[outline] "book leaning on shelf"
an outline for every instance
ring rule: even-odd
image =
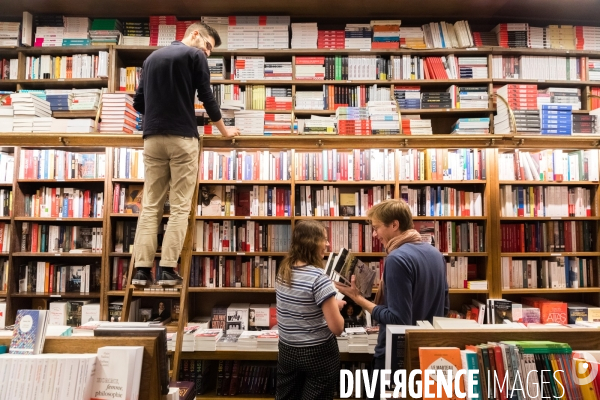
[[[18,310],[14,326],[13,334],[9,350],[9,354],[16,354],[29,355],[40,354],[43,350],[49,318],[48,311],[44,310]]]

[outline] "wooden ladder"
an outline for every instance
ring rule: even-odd
[[[188,292],[193,248],[193,239],[198,201],[199,189],[199,178],[201,171],[201,165],[203,146],[203,136],[200,136],[199,141],[198,168],[198,172],[192,200],[187,229],[180,257],[181,263],[179,272],[183,279],[180,291],[180,308],[174,355],[171,380],[178,381],[178,376],[184,329],[188,320],[187,309]],[[129,265],[129,271],[127,277],[127,284],[123,304],[121,320],[126,322],[129,318],[132,298],[134,294],[134,285],[131,283],[134,271],[134,261],[135,250],[133,248]]]

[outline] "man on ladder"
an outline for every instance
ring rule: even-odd
[[[134,108],[143,115],[143,126],[145,179],[141,213],[139,217],[134,243],[133,257],[136,270],[131,283],[137,286],[144,286],[154,283],[161,285],[181,285],[182,277],[174,271],[184,244],[193,193],[197,185],[199,149],[197,124],[194,107],[194,96],[196,91],[210,118],[223,136],[230,137],[240,135],[236,127],[226,128],[210,85],[210,73],[207,61],[212,49],[221,44],[220,37],[214,29],[203,23],[194,23],[188,28],[182,41],[175,41],[168,46],[155,51],[143,62],[142,75],[134,99]],[[151,272],[157,247],[157,230],[163,215],[163,207],[169,191],[170,215],[162,245],[161,258],[157,271],[156,282],[152,281]]]

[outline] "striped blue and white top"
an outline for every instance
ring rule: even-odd
[[[327,277],[322,269],[312,266],[293,267],[291,278],[291,285],[288,286],[279,282],[276,283],[276,297],[277,323],[279,331],[279,340],[288,346],[303,347],[313,346],[325,343],[333,334],[327,326],[321,306],[326,300],[336,294],[332,281]]]

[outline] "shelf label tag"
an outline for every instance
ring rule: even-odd
[[[561,217],[551,217],[551,220],[560,220],[563,218]]]
[[[247,254],[244,252],[237,252],[238,257],[239,256],[243,256]]]
[[[344,216],[343,218],[344,220],[348,220],[351,218],[348,216]]]
[[[472,48],[466,48],[467,51],[478,51],[478,48],[474,47]]]
[[[59,294],[53,294],[49,296],[52,297],[56,297],[60,298],[62,296]]]
[[[559,257],[562,256],[562,253],[551,253],[551,256],[555,256]]]
[[[61,256],[61,254],[60,253],[56,253],[53,255],[57,256]]]

